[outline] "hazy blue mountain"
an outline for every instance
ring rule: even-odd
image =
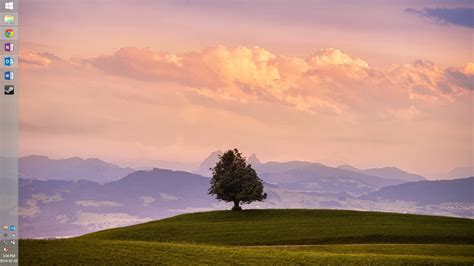
[[[357,172],[362,171],[364,170],[358,169],[350,165],[346,164],[345,165],[341,165],[336,168],[347,170]]]
[[[117,181],[110,182],[103,185],[103,192],[107,194],[117,194],[121,197],[119,202],[126,203],[137,201],[141,203],[143,200],[139,197],[152,197],[156,199],[161,199],[149,206],[172,208],[178,209],[183,208],[188,208],[208,206],[211,202],[211,197],[207,196],[207,192],[209,187],[209,178],[183,171],[176,171],[161,169],[154,169],[150,171],[137,171]]]
[[[176,171],[182,171],[193,172],[199,165],[199,163],[187,162],[170,161],[162,160],[151,160],[153,161],[149,161],[142,163],[130,163],[126,165],[128,165],[134,169],[141,170],[150,170],[154,168],[164,169],[168,169]]]
[[[213,199],[207,194],[210,178],[187,172],[156,169],[148,171],[136,171],[118,180],[102,184],[85,180],[52,180],[20,179],[20,225],[22,229],[21,237],[44,237],[77,235],[113,227],[124,226],[172,216],[182,213],[226,208],[230,207]],[[268,195],[267,200],[243,208],[330,208],[393,211],[405,212],[408,205],[412,207],[411,211],[417,213],[474,217],[470,203],[456,203],[436,206],[405,202],[434,191],[433,197],[440,196],[442,200],[450,196],[454,200],[465,200],[458,197],[472,191],[472,182],[459,185],[465,191],[460,193],[458,189],[445,189],[409,190],[405,192],[396,191],[390,195],[401,196],[391,203],[382,202],[370,192],[375,191],[381,182],[392,182],[381,178],[315,164],[289,170],[285,172],[263,174],[264,180],[270,179],[279,182],[265,183],[265,191]],[[282,163],[280,170],[292,168]],[[369,193],[366,199],[357,197],[365,193]],[[286,180],[296,180],[296,182],[286,182]],[[292,163],[293,167],[301,163]]]
[[[207,176],[210,177],[212,173],[211,172],[210,168],[215,167],[216,163],[218,160],[220,155],[221,155],[224,153],[220,150],[213,152],[206,158],[203,161],[198,168],[195,173],[203,176]]]
[[[402,180],[408,182],[427,180],[425,178],[419,175],[406,172],[395,167],[384,167],[380,168],[362,169],[358,169],[352,166],[348,165],[342,165],[337,168],[348,170],[365,174],[390,179]]]
[[[30,156],[20,158],[19,163],[19,170],[20,176],[27,178],[45,179],[52,180],[76,180],[83,179],[103,183],[121,178],[134,171],[132,168],[123,168],[96,158],[84,159],[77,157],[62,159],[51,159],[45,156],[32,155]]]
[[[445,178],[448,179],[464,178],[465,177],[474,176],[474,166],[467,166],[463,167],[458,167],[451,170],[446,174]]]
[[[247,162],[253,166],[255,166],[261,164],[261,162],[257,157],[255,153],[254,153],[249,157],[247,158]]]
[[[349,192],[356,196],[359,196],[369,192],[374,191],[384,186],[399,184],[406,182],[403,178],[409,178],[405,175],[411,175],[400,170],[391,169],[369,169],[375,174],[363,173],[354,168],[354,171],[326,166],[322,164],[302,161],[276,162],[270,162],[264,163],[260,162],[254,153],[248,159],[258,174],[265,182],[273,184],[285,189],[300,191],[314,191],[318,190],[322,192]],[[196,172],[202,175],[209,176],[212,174],[209,168],[214,167],[222,151],[216,151],[209,155],[202,163],[200,167]],[[402,177],[402,179],[392,178],[390,176]],[[379,176],[375,173],[381,173],[385,176]]]
[[[320,165],[322,164],[308,162],[300,161],[290,161],[288,162],[272,162],[262,163],[254,166],[255,170],[260,174],[262,174],[283,173],[294,169],[306,167],[314,165]]]
[[[76,235],[111,227],[122,226],[199,210],[203,208],[211,208],[215,202],[207,193],[209,178],[186,172],[157,169],[149,171],[136,171],[119,180],[103,184],[84,180],[71,181],[55,180],[20,179],[20,225],[22,229],[22,237],[43,237]]]
[[[217,150],[219,151],[212,152],[208,157],[203,160],[199,167],[195,172],[197,174],[210,177],[213,173],[208,169],[215,167],[220,155],[224,154],[221,150]],[[256,166],[261,164],[260,160],[257,157],[254,153],[249,157],[247,158],[247,162],[251,164],[255,167]]]
[[[425,181],[420,181],[385,187],[377,191],[361,197],[361,199],[368,200],[380,200],[403,201],[408,201],[428,204],[426,203],[435,204],[449,202],[453,202],[474,203],[474,177],[451,180]]]
[[[208,196],[209,177],[182,171],[156,169],[131,172],[131,168],[123,168],[95,159],[87,159],[73,158],[61,160],[53,160],[39,155],[22,158],[20,165],[23,177],[20,181],[20,224],[22,228],[22,237],[71,236],[113,227],[124,226],[195,211],[228,208],[225,203],[220,203]],[[265,183],[265,191],[268,195],[266,202],[258,202],[243,208],[329,208],[390,211],[406,212],[409,205],[409,211],[416,213],[460,216],[474,218],[474,213],[467,192],[473,192],[472,179],[452,188],[450,183],[440,183],[433,188],[398,190],[405,185],[392,186],[406,181],[361,173],[357,171],[331,167],[316,163],[298,161],[261,163],[255,155],[250,155],[249,160]],[[221,152],[217,151],[210,155],[201,165],[200,170],[210,174],[204,170],[214,166]],[[447,198],[461,201],[450,204],[445,203],[435,206],[430,202],[446,202]],[[114,181],[103,182],[109,178]],[[431,197],[428,201],[422,197]]]
[[[349,192],[355,195],[361,195],[378,189],[385,186],[404,183],[404,181],[379,177],[327,166],[321,164],[301,162],[277,163],[272,162],[270,165],[264,164],[257,166],[257,171],[263,180],[269,183],[277,184],[279,187],[292,190],[307,191],[332,192]]]

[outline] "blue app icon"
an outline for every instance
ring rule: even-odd
[[[14,59],[11,57],[4,57],[4,65],[7,66],[12,66],[14,63]]]
[[[9,229],[11,230],[9,231],[15,231],[16,229],[15,225],[10,225]]]
[[[4,74],[4,79],[7,80],[13,80],[14,78],[14,73],[11,71],[5,71]]]

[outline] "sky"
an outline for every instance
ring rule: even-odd
[[[72,1],[29,0],[20,4],[20,87],[20,151],[21,155],[40,154],[56,158],[73,157],[96,157],[116,163],[133,165],[155,160],[198,162],[217,149],[239,148],[248,156],[253,152],[263,161],[305,160],[332,165],[349,164],[362,168],[391,166],[435,178],[455,167],[474,166],[473,152],[474,112],[473,3],[468,1],[382,1],[298,1],[131,1],[92,0]]]

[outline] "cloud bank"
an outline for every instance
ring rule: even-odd
[[[309,113],[324,112],[339,114],[361,111],[388,109],[392,112],[402,109],[411,112],[421,105],[455,101],[456,98],[473,90],[474,64],[469,62],[464,68],[451,68],[443,69],[429,61],[417,61],[411,64],[394,65],[385,69],[372,68],[366,61],[334,48],[327,48],[305,57],[288,56],[273,53],[261,47],[236,47],[214,46],[202,50],[182,53],[156,52],[148,48],[125,47],[111,54],[91,58],[70,60],[70,65],[77,68],[78,63],[84,67],[92,67],[109,75],[150,82],[176,84],[203,97],[219,101],[232,101],[242,103],[254,103],[260,101],[282,104]],[[27,52],[20,57],[24,67],[47,67],[55,60],[64,66],[64,61],[50,54]]]

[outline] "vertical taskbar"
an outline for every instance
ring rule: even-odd
[[[18,81],[19,73],[18,42],[19,38],[19,0],[0,0],[0,16],[1,63],[1,74],[0,78],[1,82],[0,109],[0,216],[0,231],[1,235],[0,250],[0,265],[18,265],[19,256],[18,249],[19,230],[18,209],[18,184],[19,180],[18,169],[18,103],[20,90]]]

